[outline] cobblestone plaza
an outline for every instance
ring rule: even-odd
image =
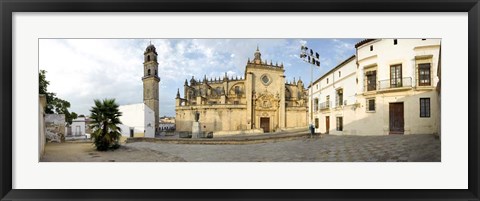
[[[214,145],[204,144],[184,144],[140,142],[127,143],[114,152],[95,152],[89,143],[74,143],[52,144],[47,145],[46,153],[42,161],[88,161],[121,162],[146,161],[159,162],[441,162],[441,151],[440,140],[433,135],[420,135],[358,136],[344,136],[324,135],[320,138],[318,137],[310,138],[305,136],[294,140],[237,145],[233,144]],[[65,150],[67,145],[70,150],[79,150],[72,153],[66,153]]]

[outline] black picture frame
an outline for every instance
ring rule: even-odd
[[[0,161],[0,197],[4,200],[278,200],[411,200],[479,200],[479,148],[480,142],[478,137],[479,89],[478,85],[479,71],[479,14],[480,8],[478,0],[421,0],[409,1],[387,0],[380,1],[376,0],[304,0],[300,1],[290,0],[223,0],[144,0],[140,1],[130,0],[28,0],[0,0],[1,20],[1,53],[0,57],[1,69],[1,83],[0,92],[2,99],[0,109],[1,122],[0,149],[1,156]],[[12,111],[12,12],[468,12],[468,102],[469,106],[468,121],[468,189],[462,190],[445,189],[429,190],[290,190],[118,190],[85,189],[81,190],[34,190],[12,189]]]

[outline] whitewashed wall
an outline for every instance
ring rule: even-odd
[[[146,105],[144,103],[144,120],[145,136],[143,137],[154,138],[155,136],[155,114],[153,110]]]
[[[315,132],[326,133],[326,116],[329,116],[330,124],[329,133],[335,133],[336,127],[336,116],[343,116],[343,126],[355,121],[354,110],[351,108],[354,107],[356,102],[356,68],[355,57],[347,62],[323,76],[323,78],[314,83],[313,88],[314,93],[313,97],[319,99],[319,103],[318,110],[314,114],[314,120],[318,117],[319,125]],[[343,101],[338,107],[336,103],[337,90],[343,89]],[[330,110],[323,110],[320,108],[320,104],[325,103],[328,95],[330,98]],[[344,127],[344,131],[349,130]]]
[[[130,128],[134,128],[134,135],[137,137],[149,137],[153,138],[155,135],[155,122],[154,113],[152,109],[151,109],[143,103],[138,104],[124,105],[119,107],[119,109],[122,113],[120,119],[123,124],[118,126],[122,129],[122,135],[130,138]]]

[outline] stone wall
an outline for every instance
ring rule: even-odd
[[[46,136],[47,140],[51,142],[64,142],[65,140],[65,128],[66,124],[65,119],[65,115],[63,114],[46,114],[45,116]]]
[[[40,95],[39,98],[39,140],[39,160],[41,159],[44,153],[46,140],[46,134],[45,119],[44,114],[45,116],[46,99],[46,96],[44,95]]]
[[[192,128],[192,125],[195,120],[194,119],[195,112],[200,112],[200,118],[199,120],[202,131],[208,132],[225,131],[243,130],[247,130],[248,128],[246,120],[246,111],[244,105],[226,106],[228,105],[220,106],[218,105],[214,107],[199,107],[195,109],[190,109],[190,107],[183,109],[177,108],[176,131],[185,131],[190,132]]]

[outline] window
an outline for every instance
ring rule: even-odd
[[[157,70],[155,70],[155,76],[159,75],[157,74]]]
[[[337,120],[336,123],[336,130],[339,131],[343,131],[343,117],[337,117],[336,120]]]
[[[217,95],[221,95],[222,93],[222,88],[218,87],[215,89],[216,96]]]
[[[326,81],[327,85],[329,82],[329,78],[327,78]]]
[[[390,66],[390,86],[391,88],[398,87],[402,87],[402,65],[392,65],[394,66]]]
[[[149,70],[148,68],[147,75],[150,76],[151,72],[150,68]]]
[[[317,118],[315,118],[315,128],[319,128],[319,119]]]
[[[431,84],[430,78],[431,80],[430,73],[430,63],[422,63],[424,64],[419,64],[418,72],[419,76],[419,86],[430,86]]]
[[[339,77],[341,77],[341,71],[339,71],[338,74]]]
[[[372,112],[376,111],[375,110],[375,99],[368,99],[367,102],[367,111]]]
[[[430,98],[420,98],[420,117],[430,117]]]
[[[427,39],[422,39],[422,41],[425,41]]]
[[[291,98],[291,93],[289,89],[287,88],[286,87],[285,94],[286,99],[287,98]]]
[[[393,43],[394,41],[394,45],[397,45],[398,44],[397,41],[398,43],[397,39],[394,39]]]
[[[373,45],[370,46],[370,51],[373,51]]]
[[[366,71],[367,83],[367,91],[371,91],[376,90],[376,71],[368,71],[367,73]]]
[[[330,103],[329,105],[330,101],[330,97],[328,94],[326,97],[326,102],[325,107],[328,108],[330,107]]]
[[[239,86],[235,86],[235,93],[236,95],[240,95],[241,91],[240,92],[240,87]]]
[[[315,98],[314,101],[314,111],[317,112],[318,110],[318,105],[319,101],[318,98]]]
[[[234,101],[234,105],[239,105],[239,101]]]
[[[342,105],[343,101],[343,89],[338,89],[336,92],[336,106],[338,107]]]
[[[262,79],[262,80],[264,83],[268,83],[269,82],[269,78],[267,76],[263,76]]]
[[[260,78],[261,82],[265,85],[269,85],[271,82],[271,78],[266,74],[262,75]]]
[[[147,55],[147,61],[150,61],[150,55]]]

